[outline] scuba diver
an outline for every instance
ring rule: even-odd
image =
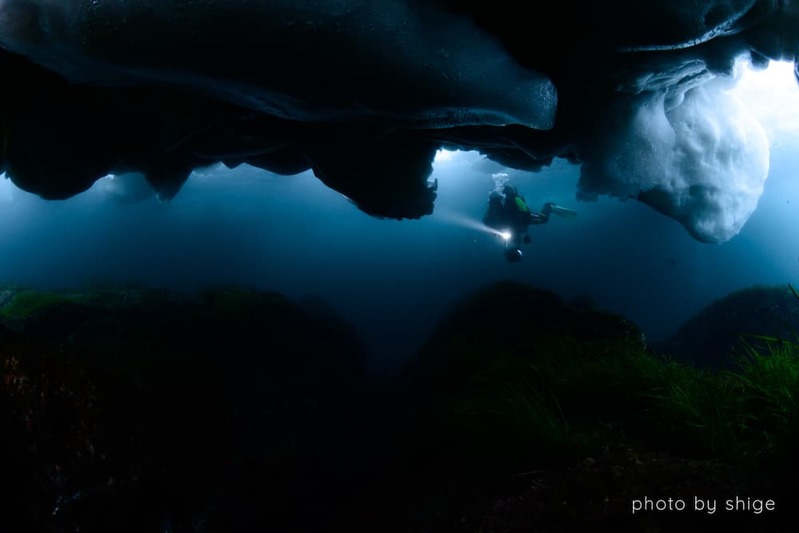
[[[576,211],[558,206],[551,202],[545,203],[539,213],[531,212],[524,198],[514,186],[506,185],[501,194],[493,190],[489,197],[487,209],[483,219],[485,225],[498,231],[505,240],[505,257],[510,262],[519,262],[522,258],[521,244],[530,244],[531,238],[527,230],[530,224],[544,224],[548,222],[551,212],[564,216],[572,216],[577,215]]]

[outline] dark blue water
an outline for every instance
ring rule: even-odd
[[[221,167],[194,174],[175,199],[165,204],[152,199],[124,204],[99,186],[67,201],[46,202],[3,183],[0,193],[0,281],[43,287],[69,287],[115,283],[131,283],[190,291],[210,285],[230,285],[279,291],[291,297],[320,296],[359,329],[371,353],[372,373],[393,372],[418,347],[453,304],[481,286],[502,279],[514,279],[556,291],[565,299],[588,295],[598,306],[622,314],[636,322],[652,341],[662,339],[703,306],[733,290],[757,284],[799,283],[799,190],[791,173],[799,161],[790,145],[773,149],[770,176],[756,212],[740,234],[721,246],[695,242],[679,224],[634,201],[603,200],[587,203],[574,200],[579,168],[560,160],[537,174],[504,168],[473,153],[458,153],[436,164],[432,178],[440,182],[434,215],[418,220],[379,220],[363,214],[343,196],[323,186],[310,172],[288,178],[245,166],[232,170]],[[525,248],[523,263],[506,263],[499,238],[477,227],[496,173],[506,173],[536,210],[547,200],[578,210],[574,219],[553,216],[547,225],[531,227],[532,243]]]

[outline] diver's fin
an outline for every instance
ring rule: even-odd
[[[553,204],[551,206],[551,213],[556,214],[560,216],[567,217],[571,218],[577,216],[577,211],[567,208]]]

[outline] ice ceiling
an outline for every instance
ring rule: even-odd
[[[736,235],[755,208],[768,174],[769,142],[762,127],[728,90],[736,78],[735,62],[743,57],[759,68],[774,60],[793,60],[799,49],[799,0],[590,0],[541,2],[442,0],[0,0],[0,40],[2,152],[0,168],[19,187],[49,199],[67,198],[88,189],[98,179],[111,173],[142,172],[163,199],[175,196],[193,169],[221,162],[231,167],[245,163],[287,176],[309,169],[324,183],[350,198],[364,213],[387,218],[417,218],[432,212],[436,193],[428,183],[435,153],[441,147],[473,150],[514,169],[537,170],[562,157],[581,167],[577,196],[586,200],[602,195],[636,199],[680,222],[698,241],[723,242]]]

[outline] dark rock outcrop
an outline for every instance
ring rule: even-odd
[[[734,370],[738,368],[736,358],[747,354],[748,348],[765,351],[769,342],[764,338],[773,338],[775,342],[785,341],[796,342],[799,334],[799,301],[788,287],[778,286],[761,286],[737,291],[714,302],[687,321],[666,341],[656,349],[678,360],[690,363],[702,368]]]
[[[9,288],[0,316],[9,326],[0,325],[0,428],[3,434],[1,456],[4,489],[20,498],[3,517],[9,531],[223,531],[291,525],[305,530],[317,530],[340,511],[341,503],[362,400],[365,354],[350,325],[330,312],[310,312],[280,294],[227,288],[209,290],[195,296],[139,288],[44,292]]]
[[[554,339],[567,339],[576,343],[601,344],[627,343],[645,350],[646,344],[644,335],[633,323],[621,316],[595,309],[584,309],[570,306],[554,293],[517,282],[501,282],[485,287],[461,302],[444,320],[403,373],[417,388],[426,380],[432,380],[431,388],[440,390],[443,382],[462,383],[492,364],[494,360],[509,357],[535,358],[548,356],[549,343]]]

